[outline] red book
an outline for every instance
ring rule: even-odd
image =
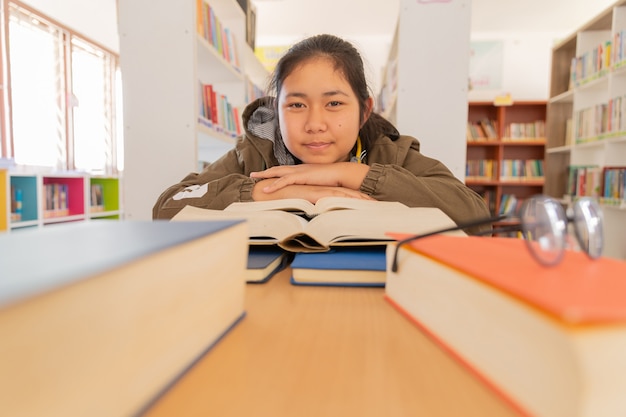
[[[544,267],[533,260],[522,239],[502,238],[435,236],[413,242],[400,248],[397,274],[388,270],[385,296],[389,301],[443,348],[506,400],[523,415],[542,416],[606,416],[621,415],[626,409],[626,327],[626,262],[608,258],[589,260],[584,253],[568,251],[557,267]],[[391,245],[387,256],[390,263],[396,245]],[[399,239],[406,235],[393,235]]]

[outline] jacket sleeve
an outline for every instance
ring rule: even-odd
[[[233,202],[244,201],[252,201],[252,191],[256,180],[249,177],[250,172],[264,169],[265,165],[263,158],[250,146],[243,146],[240,141],[236,147],[211,164],[200,173],[189,173],[182,181],[167,188],[159,197],[153,207],[153,219],[170,219],[186,205],[190,205],[203,208],[214,209],[223,209]]]
[[[391,143],[378,154],[383,157],[374,158],[369,171],[361,186],[361,191],[379,200],[390,201],[399,201],[411,207],[438,207],[457,223],[466,222],[489,217],[490,213],[483,199],[474,191],[458,180],[444,164],[437,160],[425,156],[419,152],[419,142],[413,138],[410,145],[403,150]],[[470,234],[474,234],[491,229],[490,225],[464,231]],[[391,163],[384,163],[385,158]]]

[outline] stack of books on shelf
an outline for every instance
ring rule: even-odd
[[[599,199],[601,203],[609,205],[623,205],[626,198],[626,166],[607,166],[601,167],[597,165],[569,165],[568,171],[567,194],[573,197],[594,197]]]
[[[575,133],[576,143],[583,143],[598,140],[618,134],[623,131],[624,127],[622,119],[622,114],[624,114],[626,103],[621,97],[613,98],[609,103],[604,103],[577,111],[574,115]]]
[[[50,218],[67,216],[69,213],[69,189],[68,184],[49,183],[43,185],[44,218]]]
[[[11,214],[10,218],[11,222],[19,222],[22,220],[23,200],[23,193],[22,189],[14,187],[15,186],[11,185],[10,210]]]
[[[510,123],[505,128],[505,140],[545,140],[546,135],[545,128],[545,123],[542,119],[537,121],[526,123]]]
[[[498,161],[489,159],[487,160],[482,159],[480,160],[468,160],[466,163],[466,180],[479,181],[491,181],[497,178],[498,165]]]
[[[514,215],[519,212],[519,210],[523,202],[523,199],[519,198],[513,194],[503,194],[500,200],[499,211],[498,215]]]
[[[500,172],[500,179],[506,181],[540,180],[544,178],[543,160],[534,159],[520,160],[507,160],[502,161]]]
[[[624,206],[626,201],[626,166],[617,167],[605,166],[603,170],[602,187],[601,202],[610,205],[617,205]]]
[[[602,168],[597,165],[570,165],[568,168],[567,194],[571,196],[580,197],[599,197],[602,193]]]
[[[104,197],[104,189],[102,184],[90,184],[91,191],[90,196],[90,210],[92,213],[97,212],[102,212],[105,210]]]
[[[236,69],[240,71],[240,63],[235,35],[231,32],[229,28],[224,26],[221,20],[216,16],[213,8],[203,0],[197,0],[197,32],[216,49],[219,54]]]
[[[467,141],[470,142],[477,141],[494,140],[494,141],[498,139],[497,129],[496,122],[488,119],[483,119],[477,122],[468,122],[466,131]]]
[[[199,123],[209,128],[226,134],[232,137],[242,134],[241,119],[239,109],[232,104],[224,94],[217,92],[212,84],[207,84],[199,83],[200,93],[199,95],[200,99],[200,112]]]
[[[614,69],[620,68],[626,64],[626,53],[624,44],[625,38],[625,29],[615,31],[612,43],[612,49],[611,47],[612,55],[612,65]]]
[[[583,85],[589,82],[604,76],[607,74],[612,64],[612,60],[614,56],[611,51],[612,47],[612,43],[609,38],[604,42],[599,43],[588,51],[579,56],[572,58],[570,70],[570,88]]]
[[[266,95],[263,89],[259,87],[255,84],[246,76],[246,80],[245,103],[249,103]]]

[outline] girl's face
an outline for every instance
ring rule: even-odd
[[[286,147],[293,155],[304,163],[317,164],[349,161],[350,152],[355,145],[360,127],[359,117],[360,113],[358,100],[350,85],[340,72],[336,71],[331,60],[324,58],[314,58],[303,63],[285,78],[278,99],[280,129]],[[367,105],[371,107],[371,97]]]

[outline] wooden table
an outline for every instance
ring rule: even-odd
[[[274,417],[333,416],[425,416],[429,417],[512,416],[517,415],[504,402],[441,350],[414,325],[383,299],[384,288],[297,287],[289,283],[290,270],[285,270],[265,284],[248,284],[246,291],[246,317],[145,413],[145,417],[200,416],[270,416]]]

